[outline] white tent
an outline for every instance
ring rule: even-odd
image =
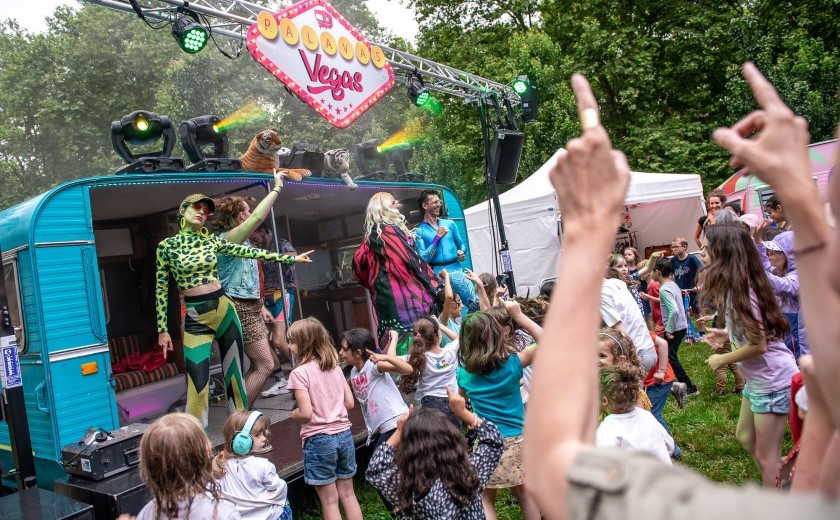
[[[524,296],[529,290],[531,295],[537,294],[541,280],[555,276],[561,245],[560,211],[548,174],[555,161],[553,156],[547,163],[518,185],[499,196],[506,234],[510,249],[517,294]],[[673,238],[681,236],[688,238],[691,250],[694,246],[692,237],[698,219],[705,211],[702,187],[699,175],[689,174],[667,174],[633,172],[625,203],[632,219],[631,231],[635,232],[637,246],[642,254],[647,246],[669,245]],[[490,204],[486,201],[465,210],[472,263],[477,273],[488,272],[498,274],[497,263],[499,242],[497,234],[491,225]]]

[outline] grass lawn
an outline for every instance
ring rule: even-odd
[[[704,361],[712,352],[706,344],[691,346],[684,343],[680,349],[680,358],[687,372],[700,389],[700,395],[689,398],[685,409],[680,411],[671,397],[663,414],[684,454],[683,464],[716,481],[737,484],[751,482],[760,483],[760,475],[753,461],[735,438],[735,430],[740,407],[740,397],[734,394],[718,397],[714,395],[715,381],[713,372],[705,366]],[[365,483],[361,475],[357,475],[356,492],[362,507],[365,519],[384,520],[389,518],[375,490]],[[296,519],[313,520],[322,518],[317,499],[307,486],[301,485],[297,496],[291,499]],[[504,492],[499,494],[497,502],[499,520],[522,519],[518,506],[510,503],[510,494]],[[792,447],[788,433],[782,450],[786,453]],[[729,375],[728,390],[734,387],[733,377]]]

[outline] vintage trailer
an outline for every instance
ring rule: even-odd
[[[155,248],[160,240],[177,232],[177,206],[186,195],[199,192],[215,198],[230,194],[263,199],[272,175],[239,172],[175,173],[109,175],[71,181],[0,213],[0,243],[12,318],[19,330],[18,341],[26,407],[39,487],[53,489],[55,480],[64,477],[61,447],[78,442],[90,427],[110,431],[138,421],[146,422],[183,404],[186,388],[178,327],[180,321],[178,293],[170,284],[170,326],[177,349],[167,364],[151,372],[139,371],[115,374],[112,367],[127,356],[153,348],[156,337],[154,305]],[[297,316],[317,316],[336,337],[349,327],[372,325],[369,298],[352,278],[351,258],[363,235],[364,210],[371,194],[388,190],[410,211],[409,220],[413,225],[423,219],[414,199],[424,187],[440,190],[449,216],[467,238],[462,206],[449,189],[431,184],[361,181],[353,191],[336,179],[309,178],[302,182],[287,181],[268,225],[275,225],[276,235],[288,238],[300,252],[315,248],[312,265],[297,266]],[[300,441],[289,417],[291,396],[279,396],[277,403],[257,402],[257,408],[266,409],[276,424],[272,429],[273,451],[280,474],[292,479],[301,470]],[[0,464],[5,472],[13,467],[8,427],[0,421]],[[217,444],[224,412],[211,412],[210,437]],[[354,415],[354,433],[365,430],[360,415]]]

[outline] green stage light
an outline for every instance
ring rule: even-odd
[[[527,77],[517,77],[513,82],[512,86],[515,92],[519,95],[524,94],[530,87]]]
[[[425,107],[432,99],[431,93],[426,88],[421,76],[416,71],[408,77],[407,81],[408,95],[414,104],[419,107]]]
[[[521,104],[522,121],[528,123],[537,121],[537,90],[534,84],[530,80],[527,75],[520,75],[515,78],[511,84],[514,91],[520,98]]]
[[[415,104],[418,106],[425,106],[429,101],[431,97],[430,93],[427,91],[422,91],[417,97],[416,101],[415,99]]]
[[[198,18],[196,14],[191,11],[185,10],[181,10],[172,26],[172,33],[181,49],[188,53],[196,53],[202,50],[207,44],[209,33],[207,29],[198,23]]]

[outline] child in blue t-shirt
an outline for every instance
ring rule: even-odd
[[[510,488],[518,498],[525,520],[540,519],[540,514],[536,503],[525,490],[521,454],[524,419],[524,407],[520,392],[520,384],[524,368],[530,366],[533,361],[536,343],[517,353],[507,344],[505,331],[496,319],[484,312],[477,312],[467,316],[462,326],[459,338],[460,345],[457,381],[461,390],[470,400],[473,410],[481,419],[490,421],[497,425],[505,441],[505,450],[495,472],[482,493],[482,501],[487,517],[495,518],[495,497],[498,489]],[[537,340],[542,329],[523,314],[518,303],[514,301],[501,302],[511,317]]]

